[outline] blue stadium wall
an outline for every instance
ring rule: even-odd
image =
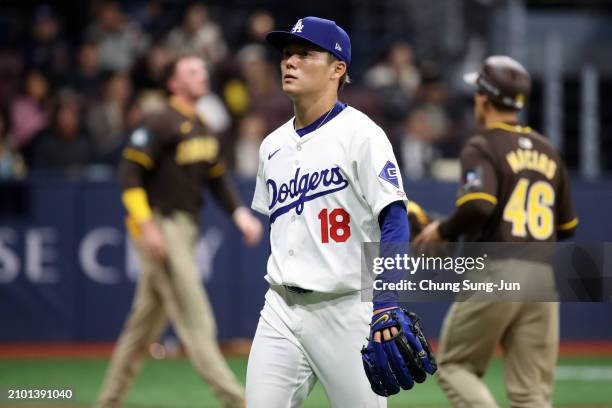
[[[139,269],[123,227],[124,211],[120,203],[118,187],[110,182],[30,181],[24,183],[0,185],[0,290],[0,342],[53,342],[112,341],[117,337],[130,306]],[[203,229],[198,254],[198,263],[217,318],[220,339],[253,336],[267,286],[263,278],[269,247],[267,236],[257,248],[245,248],[238,232],[214,204],[208,204],[203,212]],[[612,221],[608,211],[612,206],[612,182],[585,182],[577,180],[573,184],[573,193],[581,221],[576,240],[593,242],[610,240]],[[562,338],[574,340],[612,340],[612,325],[601,323],[610,321],[612,303],[569,303],[562,305]],[[433,213],[445,214],[452,210],[455,192],[454,183],[427,182],[407,182],[408,196]],[[408,306],[421,315],[432,337],[437,337],[448,303],[415,303]],[[238,181],[245,201],[249,202],[253,189],[253,181]]]

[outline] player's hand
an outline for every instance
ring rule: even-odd
[[[391,338],[397,335],[399,331],[396,327],[392,327],[389,329],[385,329],[381,331],[378,331],[373,334],[373,341],[379,343],[383,341],[387,341],[391,340]]]
[[[152,218],[140,223],[139,225],[141,233],[141,242],[144,248],[144,250],[153,260],[162,261],[166,258],[166,246],[164,237]]]
[[[386,329],[374,332],[372,336],[373,341],[380,343],[382,340],[387,341],[389,340],[398,333],[398,329],[395,327],[391,327],[390,329]],[[387,308],[379,309],[373,312],[373,316],[375,316],[382,312],[394,309],[396,307],[391,307]]]
[[[427,225],[420,234],[415,237],[414,242],[416,244],[422,244],[440,242],[444,240],[440,237],[439,229],[440,221],[436,220]]]
[[[416,315],[398,307],[377,310],[372,319],[370,337],[367,346],[364,346],[361,352],[365,372],[373,390],[376,394],[386,397],[396,394],[402,389],[408,390],[413,388],[414,384],[424,382],[428,374],[434,374],[437,369],[436,361]]]
[[[248,209],[244,207],[239,207],[234,212],[232,217],[236,226],[243,235],[245,242],[248,246],[253,246],[259,243],[261,239],[263,230],[260,221],[252,215]]]

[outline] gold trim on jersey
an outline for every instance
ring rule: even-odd
[[[487,129],[500,129],[516,133],[526,134],[530,134],[533,130],[531,128],[527,126],[513,125],[502,122],[496,122],[487,127]]]
[[[557,226],[557,230],[561,230],[563,231],[572,229],[576,227],[579,221],[577,217],[575,217],[575,218],[568,222],[558,225]]]
[[[197,114],[197,113],[194,107],[190,106],[176,97],[177,96],[171,96],[169,99],[169,105],[182,115],[190,119],[195,119]]]
[[[408,201],[408,202],[406,206],[408,213],[414,213],[417,219],[420,224],[426,224],[428,220],[427,216],[422,208],[416,203],[412,201]]]
[[[139,164],[147,169],[153,168],[153,160],[145,153],[135,149],[128,147],[123,150],[123,157],[138,164]]]
[[[457,199],[456,206],[458,207],[462,205],[467,202],[475,200],[484,200],[496,205],[498,201],[496,197],[490,194],[483,192],[477,192],[473,193],[468,193]]]
[[[215,178],[220,176],[225,173],[225,166],[221,163],[217,163],[216,165],[209,169],[208,173],[208,177],[211,178]]]

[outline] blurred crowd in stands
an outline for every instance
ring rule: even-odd
[[[37,6],[26,20],[28,24],[15,46],[0,49],[0,179],[18,179],[37,172],[58,172],[73,177],[112,177],[123,146],[132,130],[140,124],[144,115],[154,114],[165,99],[161,78],[164,66],[174,57],[183,53],[198,53],[207,63],[211,76],[211,92],[198,103],[198,110],[209,125],[223,140],[228,161],[240,176],[252,177],[256,174],[260,142],[267,134],[292,116],[291,103],[281,90],[278,65],[279,55],[265,45],[265,33],[277,27],[273,13],[263,10],[252,11],[238,36],[234,30],[231,41],[227,41],[227,34],[204,3],[188,4],[177,13],[168,13],[160,1],[148,1],[128,10],[116,1],[95,2],[78,38],[66,38],[62,16],[50,5]],[[430,177],[435,160],[455,157],[472,126],[469,95],[450,92],[435,62],[417,60],[408,38],[386,45],[384,54],[342,91],[341,100],[367,113],[386,130],[405,173],[410,178]]]

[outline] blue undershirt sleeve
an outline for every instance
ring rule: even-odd
[[[403,257],[408,254],[408,245],[410,238],[410,232],[407,211],[405,205],[402,201],[396,201],[385,207],[381,212],[378,220],[381,231],[380,248],[380,257],[387,258]],[[396,290],[382,289],[384,290],[374,290],[373,296],[374,310],[385,308],[398,306],[398,295]],[[399,283],[403,276],[403,270],[396,268],[393,268],[384,270],[376,279],[381,282],[378,286],[382,288],[385,283]]]

